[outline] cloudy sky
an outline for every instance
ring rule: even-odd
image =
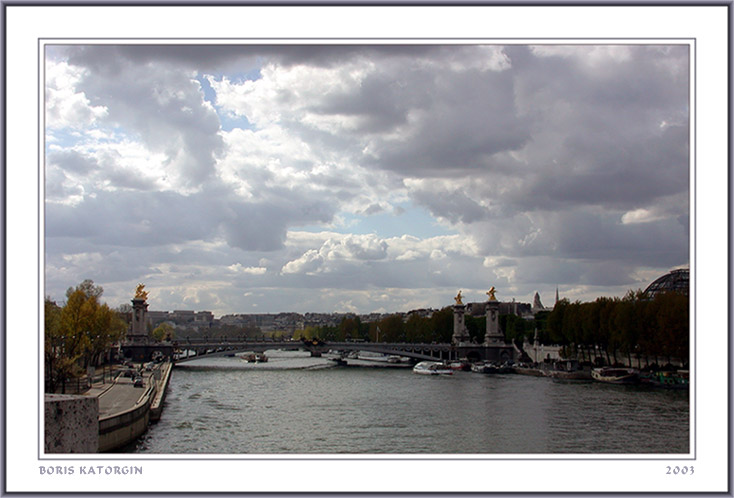
[[[646,287],[656,276],[689,263],[689,54],[687,46],[432,45],[230,46],[59,45],[46,47],[45,88],[45,294],[62,301],[66,289],[88,278],[104,288],[103,300],[114,307],[130,301],[138,283],[145,283],[151,310],[209,310],[215,314],[293,311],[387,312],[449,305],[460,288],[467,301],[485,300],[487,288],[496,287],[498,299],[530,302],[538,290],[545,305],[552,305],[555,294],[584,301]]]

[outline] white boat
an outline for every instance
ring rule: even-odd
[[[636,369],[628,368],[622,368],[605,367],[601,368],[594,368],[591,373],[593,379],[602,382],[618,384],[632,384],[640,382],[639,373]]]
[[[414,373],[426,375],[450,375],[454,372],[450,367],[441,362],[431,361],[423,361],[415,365],[413,369]]]
[[[268,357],[263,353],[251,353],[244,357],[244,358],[247,362],[254,363],[268,362]]]

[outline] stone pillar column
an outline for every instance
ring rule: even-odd
[[[147,320],[147,311],[148,305],[145,299],[139,298],[135,298],[132,300],[133,310],[132,327],[131,334],[127,337],[131,342],[146,343],[148,342]]]
[[[499,329],[498,319],[499,313],[499,302],[495,300],[489,300],[486,304],[486,322],[485,345],[489,345],[504,344],[504,336]]]
[[[453,306],[454,312],[454,330],[452,338],[452,343],[457,345],[463,342],[469,342],[469,335],[465,325],[464,319],[466,306],[463,304],[457,304]]]

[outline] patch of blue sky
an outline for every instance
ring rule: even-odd
[[[47,150],[51,146],[64,148],[71,147],[78,143],[81,138],[81,134],[79,131],[69,127],[65,127],[63,128],[48,128],[45,132],[45,145]]]
[[[45,131],[45,147],[48,152],[50,147],[66,149],[85,143],[92,141],[97,144],[112,143],[120,142],[121,138],[127,136],[127,132],[124,128],[117,126],[109,128],[100,128],[95,126],[85,129],[79,129],[71,127],[55,128],[50,128]],[[104,133],[96,134],[93,137],[89,132],[93,129],[101,130]]]
[[[242,129],[254,129],[254,127],[245,116],[235,116],[224,111],[216,102],[216,92],[209,82],[208,77],[210,76],[217,80],[221,80],[224,76],[230,81],[234,83],[241,83],[245,81],[254,81],[262,77],[260,68],[254,68],[249,71],[243,72],[223,74],[205,75],[198,75],[196,79],[200,82],[205,101],[210,103],[217,113],[223,131],[230,131],[237,128]]]
[[[234,116],[228,113],[224,112],[220,108],[215,108],[220,121],[220,124],[223,131],[228,132],[237,129],[247,129],[254,130],[256,127],[250,123],[246,117],[242,116]]]
[[[370,215],[361,215],[350,213],[338,213],[337,217],[343,221],[336,226],[327,228],[323,225],[312,225],[296,228],[299,230],[311,232],[332,231],[345,234],[375,234],[382,238],[399,237],[403,235],[410,235],[422,239],[439,236],[454,235],[459,233],[441,224],[424,209],[407,204],[399,206],[399,213],[393,212],[383,212]]]

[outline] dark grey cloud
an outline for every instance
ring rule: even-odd
[[[368,161],[369,166],[384,168],[412,176],[450,176],[453,172],[492,171],[491,157],[496,154],[519,149],[530,137],[527,119],[519,115],[514,105],[513,88],[511,71],[501,72],[470,70],[450,77],[440,72],[413,79],[406,92],[429,96],[405,108],[404,114],[419,112],[418,117],[411,132],[400,140],[376,140],[377,158]],[[411,100],[406,99],[395,102],[395,106],[406,106]]]
[[[417,190],[413,192],[413,198],[418,204],[426,207],[434,216],[446,219],[452,223],[461,223],[468,224],[488,218],[491,215],[489,209],[481,205],[461,191],[447,192],[440,192],[425,190]]]
[[[222,205],[222,228],[224,236],[230,246],[246,250],[259,251],[273,251],[282,248],[289,227],[307,224],[316,224],[329,222],[333,215],[333,209],[323,202],[317,200],[305,199],[293,192],[283,192],[284,196],[278,202],[249,203],[243,202],[239,203],[233,202]]]
[[[211,222],[211,205],[201,196],[185,196],[172,192],[137,192],[120,190],[114,192],[98,191],[95,196],[87,196],[80,204],[47,206],[46,217],[46,234],[48,238],[74,236],[83,237],[93,244],[110,244],[137,247],[148,247],[161,244],[178,243],[194,240],[208,240],[214,236],[217,224]]]
[[[247,250],[270,251],[282,248],[287,228],[295,224],[323,223],[329,221],[333,215],[332,209],[323,202],[303,198],[296,192],[280,191],[278,196],[270,201],[246,202],[233,196],[221,197],[222,191],[207,191],[189,195],[167,192],[100,191],[93,196],[87,196],[80,204],[55,206],[47,208],[46,235],[51,238],[73,236],[82,237],[93,243],[138,247],[147,247],[196,241],[213,241],[221,236],[233,247]]]
[[[684,264],[688,261],[688,235],[676,220],[667,219],[645,223],[623,224],[611,216],[600,216],[580,211],[564,217],[562,223],[554,227],[557,231],[558,255],[569,259],[620,261],[630,264],[634,263],[650,267],[660,266],[667,267]]]
[[[568,142],[563,154],[579,171],[569,173],[569,164],[549,165],[543,175],[533,175],[513,197],[516,205],[525,209],[554,209],[575,205],[594,205],[620,209],[631,209],[655,203],[662,197],[688,192],[688,127],[672,126],[667,128],[657,136],[651,136],[632,141],[595,140],[594,134],[588,134],[582,142],[580,136]]]
[[[337,44],[284,44],[274,45],[246,44],[169,45],[134,44],[124,45],[56,45],[48,48],[50,55],[68,58],[72,64],[117,73],[123,72],[123,63],[128,62],[144,65],[152,63],[191,68],[204,71],[233,70],[248,64],[255,66],[264,60],[273,61],[285,67],[304,64],[325,68],[334,67],[359,58],[413,58],[437,54],[455,58],[462,47],[448,48],[444,45],[413,45],[407,44],[393,45]]]
[[[62,150],[60,151],[52,151],[47,154],[47,164],[54,165],[68,172],[81,175],[89,174],[99,167],[95,160],[76,151],[72,150]]]

